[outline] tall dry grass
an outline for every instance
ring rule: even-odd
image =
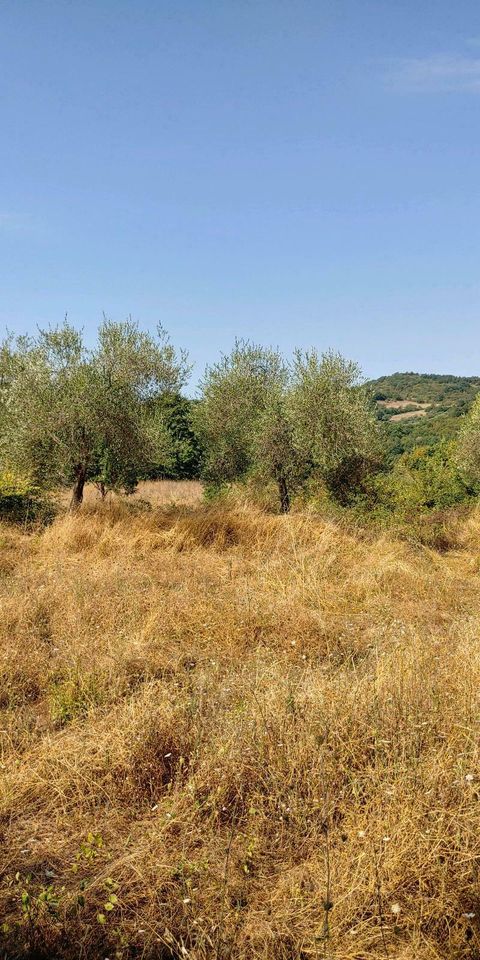
[[[146,502],[153,506],[192,506],[198,504],[202,498],[202,486],[200,482],[188,480],[179,481],[169,480],[159,480],[155,481],[141,481],[131,496],[127,498],[127,503],[135,504]],[[90,507],[103,501],[99,489],[91,483],[85,487],[84,496],[84,502]],[[59,491],[58,500],[61,506],[67,506],[71,498],[71,491],[65,488]],[[122,502],[125,498],[121,495],[110,492],[105,496],[105,504],[111,504],[118,501]]]
[[[140,511],[118,502],[86,505],[80,516],[59,518],[48,530],[29,534],[3,527],[0,540],[1,796],[0,957],[133,957],[202,960],[329,960],[468,958],[480,957],[480,646],[480,515],[475,513],[464,523],[458,549],[441,554],[403,542],[361,533],[309,516],[270,517],[247,507],[179,506]]]

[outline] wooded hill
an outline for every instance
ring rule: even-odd
[[[407,373],[394,373],[371,381],[369,385],[373,390],[379,418],[386,422],[390,454],[393,458],[418,445],[436,445],[440,440],[453,438],[457,432],[463,415],[467,413],[480,387],[480,377],[462,377],[450,375]]]

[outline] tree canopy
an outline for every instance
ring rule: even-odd
[[[358,367],[336,353],[297,352],[290,363],[285,362],[277,351],[238,340],[231,353],[208,369],[200,389],[201,395],[195,420],[204,450],[203,472],[205,479],[218,484],[255,476],[276,482],[281,509],[289,510],[291,491],[313,474],[323,481],[336,496],[343,498],[350,485],[358,482],[366,465],[371,463],[379,448],[379,432],[370,395],[362,386]]]
[[[55,329],[40,330],[36,337],[8,338],[2,345],[0,357],[0,450],[3,464],[21,470],[43,487],[72,483],[72,506],[82,502],[84,483],[90,479],[111,487],[133,488],[141,471],[153,463],[168,464],[170,455],[169,435],[160,411],[150,402],[166,392],[178,391],[185,381],[188,371],[185,354],[177,355],[163,330],[158,328],[156,336],[142,331],[133,320],[117,323],[104,318],[94,348],[86,347],[82,334],[66,322]]]
[[[456,457],[458,465],[466,477],[478,488],[480,485],[480,395],[478,395],[474,401],[469,413],[463,421],[459,434],[458,440]]]

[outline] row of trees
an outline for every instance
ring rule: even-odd
[[[276,488],[280,511],[287,512],[294,493],[320,485],[341,502],[346,504],[383,465],[382,435],[372,396],[362,383],[358,366],[335,353],[296,352],[289,363],[276,351],[239,340],[230,354],[206,370],[196,402],[181,396],[190,372],[186,354],[175,350],[161,327],[155,335],[141,331],[132,320],[117,324],[104,318],[93,346],[86,345],[82,335],[66,322],[54,330],[41,331],[34,337],[8,337],[0,347],[0,472],[28,477],[41,490],[71,484],[73,510],[81,503],[86,481],[95,482],[103,494],[111,489],[133,490],[141,477],[186,476],[200,475],[214,487],[250,479]],[[476,482],[480,480],[480,400],[476,401],[462,431],[455,456],[460,469]]]

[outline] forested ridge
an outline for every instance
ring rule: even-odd
[[[389,456],[392,460],[417,446],[433,447],[442,442],[453,439],[457,434],[461,424],[461,419],[469,410],[480,388],[480,377],[466,377],[447,374],[425,374],[413,372],[398,372],[369,381],[368,385],[373,392],[379,418],[386,423],[387,440]]]

